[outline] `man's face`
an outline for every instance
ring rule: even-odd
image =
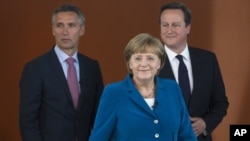
[[[184,15],[182,11],[178,9],[168,9],[162,12],[160,19],[160,23],[161,37],[163,42],[169,47],[173,49],[180,48],[184,48],[187,42],[187,35],[189,34],[191,26],[190,25],[186,26],[185,23],[184,19]]]
[[[52,24],[53,32],[54,37],[55,35],[56,44],[63,50],[76,50],[77,48],[80,36],[84,34],[84,26],[80,26],[79,18],[78,17],[76,13],[72,12],[59,12],[55,17],[55,21],[53,25]]]

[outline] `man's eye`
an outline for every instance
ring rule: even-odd
[[[173,27],[179,27],[181,25],[177,24],[173,24]]]
[[[75,27],[75,24],[69,24],[69,27]]]
[[[56,27],[60,27],[59,28],[64,26],[61,24],[57,24]]]
[[[168,27],[168,24],[162,24],[162,27]]]

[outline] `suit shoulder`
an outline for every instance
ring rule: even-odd
[[[119,89],[123,87],[124,87],[124,81],[115,81],[117,82],[112,82],[107,84],[105,87],[109,89],[117,89],[118,88]]]
[[[40,64],[45,63],[49,61],[47,60],[51,57],[48,56],[51,56],[52,52],[53,51],[49,51],[49,52],[44,53],[32,59],[27,62],[26,61],[26,65],[32,64],[35,65],[35,64],[42,65]]]
[[[216,57],[215,53],[211,51],[208,50],[195,47],[189,47],[190,54],[193,55],[201,56],[202,58],[202,56],[205,57]]]
[[[124,83],[121,82],[123,81],[118,81],[116,82],[108,83],[105,87],[103,91],[103,94],[101,95],[106,96],[108,95],[108,97],[110,96],[114,96],[119,95],[123,93],[124,93],[124,87],[125,89]]]
[[[93,62],[97,63],[98,61],[97,60],[92,58],[88,56],[78,52],[78,55],[79,59],[91,62],[95,63]]]

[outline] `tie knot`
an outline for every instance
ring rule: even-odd
[[[181,55],[177,55],[176,57],[181,63],[183,60],[183,56]]]
[[[66,62],[70,65],[74,64],[75,59],[71,57],[70,57],[66,59]]]

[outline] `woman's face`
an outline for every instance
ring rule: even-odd
[[[157,74],[161,64],[160,58],[155,54],[147,52],[148,53],[140,53],[140,52],[132,55],[129,61],[129,67],[131,70],[133,75],[133,79],[140,81],[147,81],[154,80],[155,75]]]

